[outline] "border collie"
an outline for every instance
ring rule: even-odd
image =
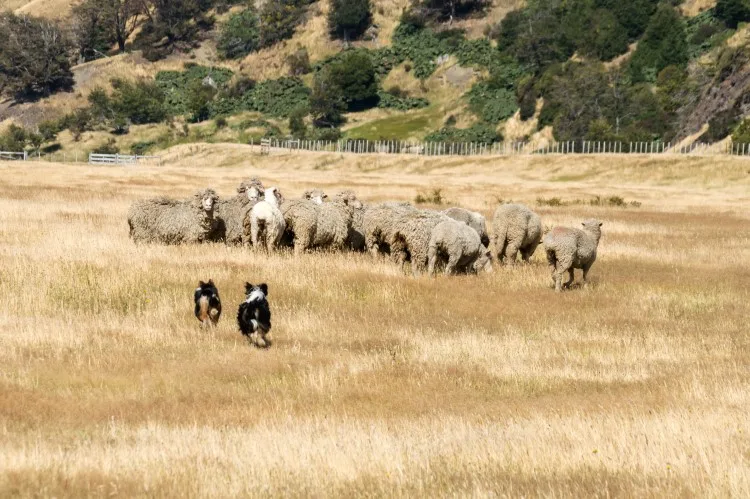
[[[220,318],[221,312],[221,304],[218,291],[212,280],[208,280],[208,284],[200,280],[198,288],[195,289],[194,297],[195,307],[194,311],[197,319],[201,322],[202,326],[215,326]]]
[[[237,319],[240,330],[243,335],[249,338],[254,345],[260,348],[266,348],[270,346],[271,342],[268,336],[271,326],[271,313],[267,299],[268,291],[268,286],[264,283],[256,285],[246,282],[245,287],[246,300],[239,307]]]

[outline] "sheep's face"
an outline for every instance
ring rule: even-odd
[[[305,191],[304,198],[313,202],[317,204],[322,205],[329,196],[322,191],[315,188],[315,190]]]
[[[337,199],[341,201],[348,206],[355,209],[359,209],[363,208],[363,204],[356,196],[352,191],[343,191],[337,195]]]
[[[492,268],[491,251],[484,246],[481,250],[479,258],[475,262],[473,268],[474,272],[478,273],[485,272],[490,272],[493,270]]]
[[[601,233],[601,226],[604,224],[598,220],[594,219],[590,219],[583,222],[582,221],[582,225],[584,229],[595,233]]]
[[[245,190],[245,192],[249,200],[253,202],[259,201],[261,198],[261,191],[255,186],[251,186]]]
[[[202,201],[202,206],[203,210],[209,213],[213,211],[215,203],[215,198],[216,197],[211,194],[207,194],[203,196]]]

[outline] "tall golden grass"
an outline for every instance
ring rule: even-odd
[[[308,154],[255,156],[238,146],[205,145],[172,150],[162,167],[96,167],[53,164],[0,164],[0,280],[4,297],[0,320],[0,495],[73,497],[132,496],[610,496],[750,496],[750,305],[750,176],[748,163],[734,158],[527,158],[478,160]],[[364,200],[413,199],[418,191],[439,187],[450,201],[489,214],[500,199],[534,203],[537,197],[557,196],[568,201],[615,195],[642,203],[640,209],[579,205],[538,209],[546,224],[575,225],[588,216],[604,220],[604,232],[590,287],[555,295],[540,251],[530,264],[475,277],[412,279],[387,262],[355,254],[265,255],[219,245],[171,247],[133,245],[128,238],[125,214],[134,198],[164,194],[181,197],[209,184],[229,196],[240,180],[255,174],[294,197],[310,186],[354,189]],[[240,336],[233,317],[246,281],[269,283],[275,345],[268,351],[253,349]],[[200,278],[218,283],[225,313],[215,331],[202,331],[192,313],[192,292]]]

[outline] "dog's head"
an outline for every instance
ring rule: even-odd
[[[268,287],[266,283],[262,283],[258,285],[254,285],[248,282],[245,283],[246,302],[249,303],[256,301],[262,301],[266,300],[268,293]]]
[[[200,281],[198,286],[195,291],[196,291],[196,295],[214,297],[218,297],[218,290],[215,285],[211,278],[208,282]]]

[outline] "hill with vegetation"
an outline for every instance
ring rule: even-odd
[[[0,22],[0,150],[56,151],[62,149],[147,152],[186,142],[246,142],[266,136],[329,140],[343,138],[491,142],[529,139],[635,141],[720,141],[730,136],[736,141],[750,142],[750,92],[750,38],[745,23],[750,20],[750,0],[633,0],[629,2],[606,0],[188,0],[178,3],[165,0],[2,0]]]

